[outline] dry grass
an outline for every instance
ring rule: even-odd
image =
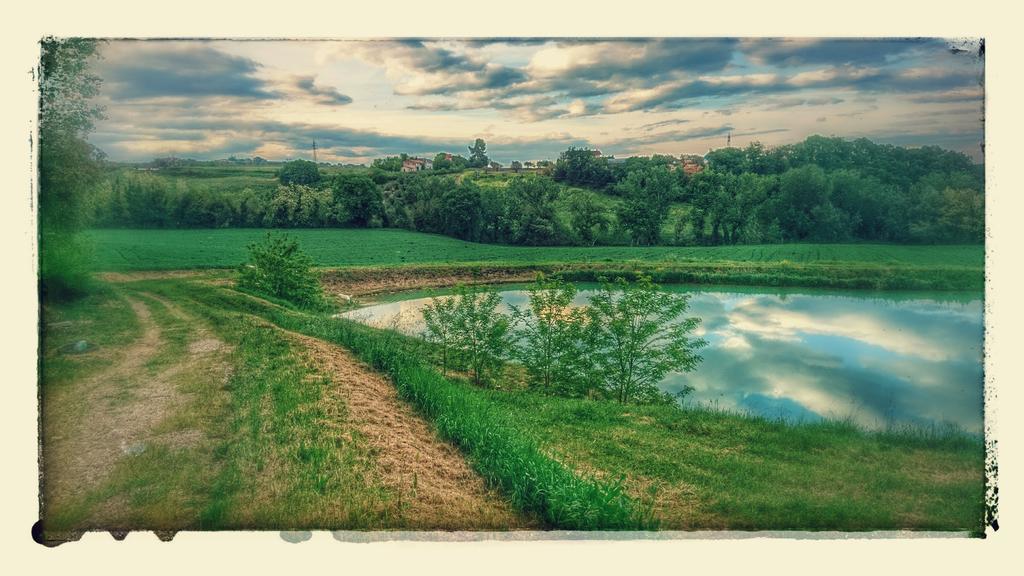
[[[472,471],[456,448],[438,440],[430,426],[399,399],[393,385],[341,348],[303,335],[288,332],[289,336],[303,347],[319,371],[330,375],[333,385],[322,400],[327,415],[337,411],[336,405],[347,406],[348,420],[369,443],[374,455],[374,466],[384,485],[399,496],[400,520],[402,527],[416,529],[505,529],[529,526],[499,495],[485,486],[481,478]]]

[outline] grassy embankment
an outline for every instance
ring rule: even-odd
[[[286,328],[342,345],[391,377],[403,396],[434,422],[440,434],[460,447],[489,482],[501,487],[519,508],[540,512],[552,525],[578,525],[568,519],[580,510],[559,500],[567,493],[595,506],[588,525],[622,527],[624,519],[650,518],[662,528],[701,529],[920,529],[980,531],[984,504],[983,446],[979,439],[954,433],[866,432],[846,423],[791,424],[709,410],[617,405],[611,402],[555,398],[529,392],[479,389],[459,380],[442,378],[428,362],[424,344],[351,322],[295,312],[242,296],[230,290],[192,283],[187,289],[173,281],[153,283],[153,290],[180,290],[211,308],[254,314]],[[620,482],[630,499],[617,498],[615,489],[602,492],[578,483],[580,474]],[[562,464],[577,474],[562,472]]]
[[[42,385],[45,429],[44,436],[43,539],[59,541],[86,529],[368,529],[423,528],[504,529],[525,526],[622,529],[648,526],[638,507],[613,484],[591,481],[541,453],[533,439],[500,426],[495,409],[454,396],[427,371],[415,377],[421,407],[428,401],[441,434],[465,446],[472,443],[471,462],[519,510],[528,513],[521,518],[470,518],[461,526],[449,522],[459,514],[448,505],[436,510],[436,516],[412,524],[405,514],[425,487],[417,488],[416,477],[407,479],[405,494],[383,483],[375,463],[381,450],[356,427],[344,402],[329,390],[337,385],[305,357],[304,349],[246,309],[258,302],[250,297],[179,279],[101,286],[89,300],[45,310]],[[97,350],[81,355],[62,355],[60,348],[81,338],[98,345]],[[117,372],[104,369],[122,366],[126,355],[141,358],[139,365]],[[126,424],[140,428],[127,437],[119,435]],[[133,304],[148,311],[141,317],[132,314]],[[152,403],[154,397],[176,399],[165,403]]]
[[[350,420],[345,405],[330,396],[330,378],[310,363],[300,348],[259,319],[204,306],[171,289],[159,294],[128,284],[115,287],[98,283],[97,292],[84,301],[44,310],[41,384],[44,424],[43,540],[61,541],[89,529],[276,529],[317,528],[376,529],[405,527],[408,495],[384,485],[373,464],[374,452]],[[81,355],[64,355],[59,349],[83,338],[98,348]],[[148,311],[144,319],[132,314],[132,302]],[[120,369],[138,357],[130,369]]]
[[[660,282],[883,289],[982,290],[984,283],[984,251],[982,246],[915,246],[863,244],[799,244],[703,247],[530,247],[476,244],[441,236],[397,230],[290,230],[319,267],[345,269],[341,275],[356,279],[381,274],[381,269],[401,268],[403,274],[419,276],[453,272],[472,275],[513,275],[540,269],[560,272],[569,280],[589,281],[603,275],[647,273]],[[229,229],[221,230],[98,230],[88,233],[95,250],[96,270],[112,271],[169,270],[234,268],[247,258],[246,246],[266,234],[265,230]]]

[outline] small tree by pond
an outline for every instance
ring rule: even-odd
[[[455,289],[453,296],[435,297],[422,313],[427,327],[425,337],[441,347],[442,364],[445,374],[456,361],[469,370],[474,383],[481,384],[488,380],[493,372],[500,367],[509,346],[509,334],[510,324],[508,316],[497,311],[502,297],[494,290],[483,291],[460,286]]]
[[[456,322],[455,318],[456,304],[455,298],[449,297],[436,297],[423,309],[422,313],[426,329],[424,335],[427,340],[436,344],[440,349],[443,374],[447,376],[448,370],[456,340]]]
[[[659,401],[664,395],[656,385],[668,372],[693,371],[702,358],[695,352],[706,344],[705,340],[690,337],[701,321],[697,317],[683,318],[688,308],[689,296],[661,291],[649,278],[643,277],[633,284],[619,278],[612,282],[604,282],[599,292],[590,298],[587,314],[586,346],[591,364],[590,376],[609,394],[621,403]]]
[[[499,367],[508,347],[509,321],[507,316],[496,311],[501,301],[500,295],[495,291],[477,291],[461,287],[456,290],[455,303],[455,344],[471,372],[474,383],[481,384]]]
[[[316,307],[323,304],[322,289],[317,276],[312,267],[313,263],[312,259],[301,251],[297,240],[290,236],[268,233],[262,241],[249,245],[250,261],[241,267],[238,284],[240,288],[249,290],[287,301],[302,307]]]
[[[582,347],[581,336],[584,323],[584,310],[571,306],[578,291],[575,286],[557,279],[548,279],[541,273],[529,290],[529,305],[523,309],[512,305],[512,318],[515,329],[515,344],[512,355],[525,367],[532,385],[544,391],[565,395],[577,395],[584,392],[582,375],[585,352]]]

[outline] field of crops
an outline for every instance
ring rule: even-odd
[[[588,247],[526,247],[470,243],[443,236],[395,230],[330,229],[290,230],[318,266],[374,266],[484,262],[517,264],[570,262],[591,263],[634,261],[663,262],[731,262],[854,263],[906,267],[925,266],[982,269],[984,262],[984,247],[976,245],[952,246],[917,246],[870,244],[798,244],[690,247],[628,247],[620,246]],[[108,271],[166,270],[235,267],[246,260],[248,244],[262,237],[268,231],[255,229],[219,229],[215,230],[95,230],[88,233],[94,252],[95,269]]]

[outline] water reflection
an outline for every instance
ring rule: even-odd
[[[848,418],[869,429],[907,423],[922,425],[951,423],[971,432],[981,432],[983,391],[982,356],[983,321],[981,297],[938,297],[817,292],[764,294],[744,291],[704,291],[692,293],[691,314],[703,319],[699,332],[709,343],[702,353],[704,360],[694,373],[669,375],[660,386],[671,393],[688,384],[696,389],[688,401],[791,420],[813,421],[825,417]],[[418,335],[423,329],[421,310],[429,301],[428,297],[377,305],[343,314],[370,324]],[[520,290],[502,291],[503,308],[527,303],[527,292]],[[575,302],[584,306],[591,291],[582,289]]]

